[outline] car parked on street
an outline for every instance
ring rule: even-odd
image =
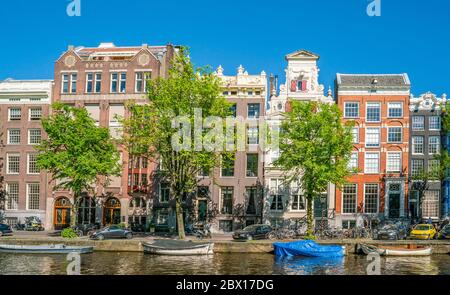
[[[3,236],[12,235],[13,233],[13,232],[10,226],[6,224],[0,224],[0,237]]]
[[[107,239],[117,239],[124,238],[129,239],[133,238],[133,235],[131,231],[127,229],[120,228],[119,226],[112,225],[103,228],[99,230],[95,231],[90,234],[90,239],[102,240]]]
[[[382,240],[394,240],[405,239],[408,235],[406,226],[400,222],[386,222],[381,224],[374,230],[373,235],[373,239]]]
[[[432,224],[417,224],[413,229],[410,234],[410,238],[413,239],[429,240],[435,238],[437,234],[437,232],[435,228]]]
[[[243,229],[235,231],[233,235],[233,239],[241,241],[246,240],[266,239],[269,233],[273,230],[271,226],[262,224],[255,224],[257,225],[252,225],[248,226]]]
[[[450,239],[450,224],[445,225],[439,232],[438,235],[438,239]]]

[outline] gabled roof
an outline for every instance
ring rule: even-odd
[[[406,73],[400,74],[343,74],[337,73],[337,82],[338,86],[361,87],[403,87],[410,86],[410,81]]]
[[[286,55],[286,60],[296,60],[294,59],[303,60],[307,59],[306,60],[310,59],[317,60],[321,57],[320,56],[316,54],[309,51],[305,50],[302,49]]]

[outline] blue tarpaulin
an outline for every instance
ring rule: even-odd
[[[303,240],[299,241],[283,243],[275,243],[273,244],[276,256],[297,256],[320,257],[341,257],[345,255],[345,247],[336,245],[320,245],[311,240]]]

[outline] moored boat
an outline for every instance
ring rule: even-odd
[[[276,256],[295,256],[318,257],[343,257],[345,254],[345,247],[337,245],[322,245],[318,244],[311,240],[303,240],[301,241],[290,242],[284,243],[273,243],[274,251]]]
[[[432,254],[432,249],[430,246],[414,245],[401,245],[377,246],[365,244],[359,244],[358,247],[359,251],[367,255],[371,253],[377,253],[382,256],[428,256]]]
[[[65,254],[74,252],[82,254],[91,253],[93,252],[93,246],[69,246],[62,244],[50,244],[48,245],[0,245],[0,252],[5,253],[30,254]]]
[[[156,240],[152,243],[144,242],[142,243],[144,251],[144,253],[159,255],[186,256],[193,255],[208,255],[213,254],[214,243],[195,243],[191,241],[169,240]]]

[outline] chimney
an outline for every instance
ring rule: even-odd
[[[270,74],[269,83],[269,90],[270,96],[274,95],[275,93],[275,89],[274,82],[275,84],[275,79],[273,74]]]
[[[73,45],[69,45],[68,47],[68,51],[73,51],[74,50],[74,46]]]

